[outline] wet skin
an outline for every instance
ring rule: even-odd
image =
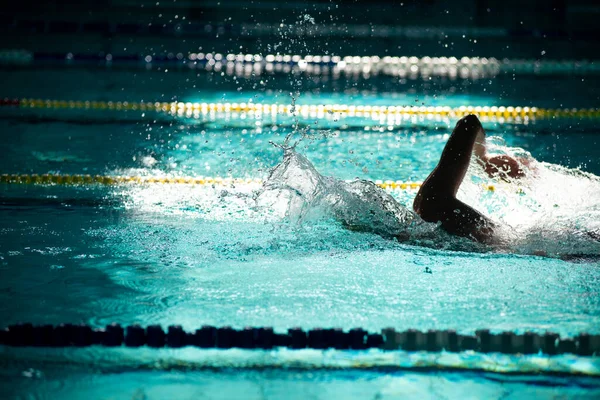
[[[413,209],[424,221],[436,223],[440,222],[443,229],[452,234],[467,237],[483,243],[494,243],[494,232],[499,226],[488,218],[470,206],[457,199],[456,195],[466,173],[473,152],[488,174],[494,176],[517,178],[525,176],[517,161],[507,156],[487,157],[484,141],[485,134],[478,117],[469,114],[458,121],[442,153],[439,163],[423,183],[413,203]]]

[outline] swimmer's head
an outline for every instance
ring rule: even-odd
[[[509,178],[521,178],[525,176],[525,174],[520,164],[516,160],[511,157],[504,155],[499,155],[487,159],[485,165],[485,169],[486,173],[490,176],[496,176],[500,178],[505,180]]]

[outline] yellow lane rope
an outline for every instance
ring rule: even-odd
[[[461,117],[468,114],[476,114],[482,117],[493,118],[518,119],[586,118],[600,118],[600,108],[565,108],[557,109],[530,107],[508,106],[493,107],[483,106],[463,106],[454,108],[445,106],[383,106],[334,104],[320,105],[301,105],[238,103],[173,102],[148,102],[60,100],[42,99],[22,99],[10,101],[5,99],[0,104],[4,106],[14,106],[22,108],[45,109],[73,109],[152,112],[165,112],[178,115],[197,116],[201,114],[224,113],[283,114],[307,114],[349,116],[420,116]]]
[[[253,184],[258,185],[262,184],[264,180],[257,178],[248,178],[250,179],[236,178],[206,177],[167,177],[145,176],[123,176],[83,175],[77,174],[73,175],[63,174],[2,174],[0,177],[0,183],[9,184],[56,185],[104,185],[111,186],[127,184],[136,184],[140,185],[147,184],[188,185],[209,186],[224,186],[247,185]],[[416,190],[421,186],[422,182],[411,182],[384,180],[375,180],[375,184],[381,188],[393,190]],[[495,191],[495,185],[483,185],[488,191]]]
[[[95,184],[108,185],[135,184],[176,184],[199,185],[224,185],[247,184],[261,184],[262,180],[258,179],[222,178],[200,177],[196,178],[190,177],[168,177],[146,176],[118,176],[86,175],[76,174],[72,175],[64,174],[2,174],[0,177],[0,183],[20,184],[65,185],[91,185]]]

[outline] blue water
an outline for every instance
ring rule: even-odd
[[[523,250],[508,252],[465,247],[437,249],[387,240],[372,234],[347,231],[330,219],[319,219],[300,225],[267,219],[246,205],[252,189],[172,186],[78,187],[0,186],[0,191],[0,318],[5,325],[23,321],[40,323],[84,322],[98,327],[109,323],[178,324],[189,330],[203,325],[272,326],[278,331],[293,327],[361,327],[374,331],[390,326],[400,329],[452,329],[471,334],[475,329],[553,331],[568,336],[584,331],[600,334],[600,272],[598,258],[562,261],[559,252],[600,254],[600,249],[589,242],[558,243],[550,233],[533,244],[558,253],[552,257],[535,257]],[[175,392],[178,398],[229,398],[316,397],[439,397],[446,393],[467,398],[598,396],[598,380],[451,372],[419,373],[373,369],[341,371],[313,366],[287,371],[285,353],[259,359],[254,366],[235,370],[236,352],[221,352],[201,365],[181,366],[178,353],[146,351],[141,359],[103,350],[48,355],[38,350],[14,354],[12,349],[0,349],[0,384],[10,397],[33,395],[43,398],[164,398]],[[158,118],[137,114],[119,115],[94,111],[1,110],[0,128],[3,144],[0,173],[156,174],[264,178],[283,156],[269,141],[281,143],[297,122],[288,117],[273,122],[239,118],[201,119]],[[517,187],[495,182],[500,188],[494,195],[475,188],[481,177],[469,177],[465,196],[494,218],[512,222],[517,214],[532,218],[534,206],[563,226],[593,224],[584,214],[597,212],[598,183],[568,169],[553,170],[555,164],[600,176],[600,132],[594,123],[551,121],[524,125],[487,123],[488,135],[503,137],[500,147],[525,149],[540,163],[538,179],[545,187],[527,186],[527,196],[512,197]],[[423,180],[436,164],[454,121],[407,123],[389,128],[366,120],[339,121],[300,119],[310,136],[297,147],[321,173],[342,179]],[[199,76],[196,89],[186,79],[196,74],[159,77],[154,70],[144,77],[123,72],[93,74],[76,69],[65,71],[16,70],[7,72],[6,96],[67,99],[156,100],[225,101],[290,102],[283,77],[271,93],[243,84],[240,92],[228,79],[209,74]],[[509,84],[442,82],[430,88],[421,82],[397,95],[387,81],[366,82],[376,88],[363,93],[355,88],[320,92],[306,88],[298,104],[373,104],[480,105],[593,106],[593,90],[576,97],[567,94],[582,82],[574,80],[548,86],[548,92],[530,90],[540,84],[534,80]],[[410,206],[415,191],[392,193],[400,203]],[[574,198],[583,209],[580,215],[569,219]],[[302,353],[299,363],[315,358],[313,353]],[[589,374],[599,368],[594,363],[581,369]],[[362,355],[350,352],[349,360]]]

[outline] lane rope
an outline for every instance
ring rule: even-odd
[[[259,178],[246,178],[196,177],[170,177],[148,176],[107,176],[103,175],[63,174],[0,174],[0,183],[9,184],[42,185],[100,185],[111,186],[129,184],[135,184],[139,185],[150,184],[177,185],[216,186],[257,185],[261,185],[264,181]],[[382,180],[375,180],[374,182],[378,187],[388,190],[417,190],[422,184],[421,182]],[[491,184],[484,184],[483,187],[487,190],[492,192],[496,190],[496,186]]]
[[[122,326],[115,323],[96,329],[84,324],[34,325],[30,323],[21,323],[0,330],[0,344],[12,346],[67,347],[71,346],[82,347],[96,345],[111,347],[123,346],[132,347],[148,346],[152,348],[193,346],[203,348],[224,348],[269,349],[276,347],[321,349],[358,350],[370,349],[439,352],[443,350],[450,352],[474,351],[484,353],[523,354],[574,354],[582,356],[600,356],[600,336],[582,333],[570,339],[551,332],[541,334],[530,332],[519,334],[510,331],[491,333],[489,329],[476,330],[475,335],[462,335],[453,330],[429,330],[425,332],[413,329],[399,332],[392,328],[386,328],[377,333],[371,333],[361,327],[345,331],[339,328],[329,329],[315,328],[306,331],[300,328],[292,328],[283,333],[277,333],[270,327],[235,329],[229,326],[222,327],[204,326],[192,332],[187,332],[179,325],[170,325],[166,331],[159,325],[151,325],[145,328],[139,325]]]
[[[118,63],[132,63],[140,65],[165,64],[175,66],[213,70],[230,69],[234,70],[238,67],[250,67],[260,72],[273,72],[284,71],[286,66],[312,73],[341,72],[390,75],[395,76],[445,76],[469,78],[480,75],[493,76],[500,74],[538,75],[595,74],[600,73],[600,62],[585,60],[498,59],[493,57],[463,57],[365,56],[349,56],[273,54],[233,54],[193,52],[189,53],[141,54],[49,52],[32,52],[25,50],[0,50],[0,63],[4,64],[27,65],[35,62],[98,63],[108,66]]]
[[[355,117],[396,118],[417,116],[451,118],[458,118],[470,114],[475,114],[484,119],[494,118],[504,121],[525,121],[539,119],[573,118],[580,119],[600,119],[600,108],[569,108],[555,109],[532,107],[508,106],[464,106],[452,108],[447,106],[382,106],[333,104],[317,105],[268,104],[246,103],[169,102],[143,102],[88,100],[25,99],[15,99],[3,98],[0,102],[0,107],[15,107],[25,109],[49,109],[56,110],[61,109],[82,110],[159,112],[168,113],[173,115],[197,118],[201,115],[221,113],[233,114],[238,113],[244,113],[264,116],[281,114],[290,115],[314,116],[324,118]]]

